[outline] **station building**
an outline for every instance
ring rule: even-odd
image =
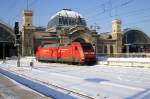
[[[62,10],[53,15],[50,19],[48,23],[47,28],[43,31],[39,31],[38,28],[34,27],[33,37],[32,39],[34,43],[33,44],[35,44],[29,47],[30,51],[24,52],[23,51],[24,55],[29,55],[34,52],[30,49],[36,51],[37,47],[42,44],[45,43],[50,43],[55,44],[53,43],[58,43],[62,45],[68,44],[72,42],[84,42],[91,43],[94,47],[98,54],[99,53],[121,53],[122,51],[122,42],[121,25],[121,21],[116,19],[117,20],[113,20],[112,25],[112,29],[111,38],[102,38],[101,35],[96,32],[91,30],[87,27],[85,18],[80,14],[77,12],[73,11],[70,9],[62,9]],[[28,37],[32,37],[31,35],[29,35],[25,37],[25,33],[27,34],[29,34],[24,31],[25,28],[30,30],[31,32],[31,28],[29,28],[32,24],[32,16],[31,11],[27,11],[31,14],[24,14],[27,13],[27,12],[23,12],[23,31],[24,45],[28,45],[32,44],[32,43],[27,41],[31,41]],[[26,48],[22,48],[27,50],[29,46],[28,47],[26,46]],[[29,24],[27,20],[31,20]],[[30,44],[26,44],[29,43],[31,43]],[[27,53],[30,52],[32,53]]]
[[[34,15],[33,11],[29,10],[24,10],[22,14],[22,31],[21,29],[22,37],[22,44],[21,48],[22,56],[29,56],[34,55],[38,47],[39,46],[46,43],[53,45],[54,44],[66,45],[72,42],[87,42],[92,44],[95,49],[97,53],[110,54],[122,53],[127,52],[127,46],[129,50],[129,52],[140,52],[149,51],[150,47],[150,39],[143,31],[136,29],[127,29],[123,30],[121,27],[122,23],[120,19],[114,19],[112,22],[112,30],[111,32],[101,33],[91,30],[87,27],[87,24],[85,19],[82,15],[77,12],[73,11],[70,9],[62,9],[55,14],[51,16],[49,21],[48,22],[47,27],[34,26],[33,23],[33,15]],[[13,53],[15,52],[16,54],[16,49],[14,45],[15,39],[13,28],[1,22],[0,23],[0,46],[3,50],[4,43],[6,47],[4,51],[9,54],[6,56],[10,56],[17,55]],[[2,50],[1,51],[0,55],[2,58]]]

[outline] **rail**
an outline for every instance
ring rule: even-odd
[[[59,89],[66,91],[70,94],[71,94],[71,93],[81,97],[83,97],[83,99],[86,99],[84,98],[89,99],[95,99],[95,98],[82,93],[78,92],[68,89],[62,87],[49,83],[44,82],[39,80],[36,80],[46,84]]]

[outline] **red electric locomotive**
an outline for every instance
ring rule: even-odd
[[[96,61],[96,55],[94,50],[91,44],[89,43],[85,43],[73,42],[72,44],[64,46],[52,46],[52,44],[45,44],[39,47],[36,53],[36,57],[38,61],[50,61],[59,62],[78,63],[82,64],[87,63],[95,63]]]

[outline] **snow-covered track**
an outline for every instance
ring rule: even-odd
[[[76,96],[78,96],[84,99],[95,99],[95,98],[82,93],[70,90],[71,89],[64,88],[53,84],[47,83],[41,81],[39,81],[48,85],[56,88],[64,91],[68,93],[68,94],[72,94]]]
[[[21,74],[21,75],[30,79],[38,82],[44,84],[48,85],[48,86],[62,91],[68,94],[69,95],[74,95],[81,98],[82,99],[95,99],[95,97],[89,96],[83,93],[71,90],[67,88],[61,87],[60,86],[49,83],[45,82],[41,80],[35,79],[32,78]],[[20,75],[20,74],[19,73],[19,75]]]
[[[14,75],[13,71],[10,71],[9,69],[9,71],[1,69],[0,68],[0,73],[1,73],[6,76],[18,82],[19,83],[20,83],[40,93],[46,96],[51,97],[55,99],[59,99],[58,96],[59,98],[62,94],[63,97],[65,97],[65,99],[77,99],[76,97],[80,98],[81,99],[95,99],[95,98],[79,92],[73,91],[69,89],[65,88],[49,83],[44,82],[40,80],[34,79],[30,77],[26,76],[22,74],[16,73]],[[42,87],[42,89],[46,89],[43,91],[37,88],[37,86],[40,87]],[[53,95],[48,93],[52,93],[52,91],[55,91],[55,94]],[[50,92],[48,92],[44,91],[46,90]],[[47,85],[48,85],[48,87],[44,86]],[[53,89],[57,89],[58,90],[53,90]],[[41,84],[45,84],[45,85],[41,85]],[[61,89],[61,93],[60,91]],[[35,81],[37,82],[34,82]],[[65,95],[67,96],[64,96]]]
[[[128,99],[132,98],[141,99],[148,99],[144,97],[149,96],[150,92],[149,87],[150,89],[150,75],[149,68],[128,67],[112,66],[99,65],[89,66],[80,66],[55,63],[42,63],[35,61],[34,62],[34,66],[30,68],[29,59],[25,58],[21,60],[21,67],[17,67],[16,64],[16,60],[10,60],[5,63],[6,64],[1,64],[0,67],[1,68],[8,71],[30,80],[46,86],[50,89],[52,89],[56,92],[57,91],[64,94],[64,96],[70,96],[70,98],[69,99],[99,99]],[[58,96],[54,93],[50,93],[55,97]],[[54,99],[63,99],[61,98],[63,97],[58,97]],[[69,98],[62,98],[64,99],[68,99]]]

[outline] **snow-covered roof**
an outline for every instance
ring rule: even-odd
[[[47,26],[47,31],[50,31],[52,27],[53,28],[54,28],[58,26],[63,26],[64,28],[68,27],[72,27],[73,26],[74,27],[76,25],[81,25],[86,26],[86,22],[82,15],[81,15],[77,12],[73,11],[70,9],[62,9],[62,10],[53,15],[50,19]]]
[[[62,9],[62,10],[53,15],[50,19],[50,20],[57,16],[69,17],[76,18],[80,18],[78,17],[83,18],[83,16],[77,12],[73,11],[70,9]]]

